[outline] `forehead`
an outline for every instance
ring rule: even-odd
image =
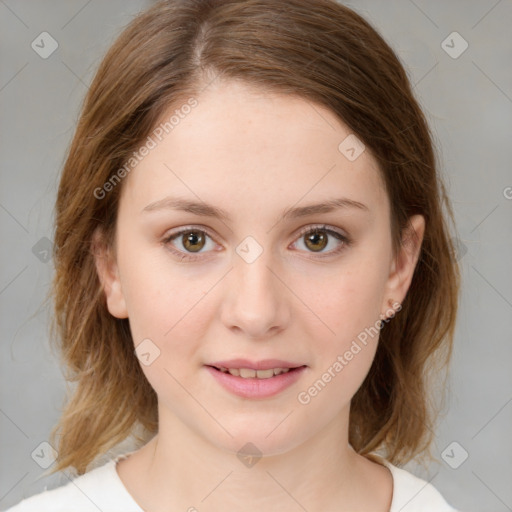
[[[347,147],[358,143],[350,129],[327,108],[294,95],[273,94],[236,82],[223,82],[210,86],[196,98],[196,106],[182,110],[181,115],[174,115],[173,127],[159,140],[153,135],[156,145],[134,168],[123,186],[125,200],[140,208],[169,194],[208,200],[229,209],[229,205],[248,209],[295,204],[303,198],[305,202],[346,195],[354,200],[386,208],[387,199],[377,163],[366,148],[355,160]],[[174,114],[180,114],[180,104],[175,104],[162,114],[161,121],[168,121]],[[363,148],[355,146],[356,154]]]

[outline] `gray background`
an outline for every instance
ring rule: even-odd
[[[468,511],[512,511],[512,444],[510,435],[512,420],[512,338],[512,278],[511,265],[512,199],[511,144],[512,122],[512,2],[508,0],[436,1],[414,0],[363,0],[347,3],[379,29],[404,62],[436,136],[442,166],[456,213],[459,253],[463,271],[463,286],[447,410],[438,428],[433,449],[438,460],[424,469],[412,463],[404,467],[433,483],[453,506]],[[2,241],[0,252],[0,307],[2,355],[0,359],[0,509],[7,508],[25,497],[67,482],[66,474],[41,477],[44,470],[35,462],[50,431],[57,420],[65,386],[61,371],[48,346],[48,306],[43,304],[52,276],[52,264],[46,257],[52,235],[53,206],[60,169],[77,120],[79,106],[101,57],[120,31],[150,1],[46,0],[0,0],[0,143],[1,153],[0,222]],[[42,31],[48,31],[60,46],[48,59],[42,59],[30,45]],[[459,56],[463,40],[447,36],[456,30],[470,46]]]

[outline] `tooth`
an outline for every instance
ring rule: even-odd
[[[291,368],[278,368],[263,370],[257,370],[245,368],[238,369],[236,368],[230,368],[220,367],[219,369],[224,373],[228,373],[234,376],[245,378],[256,378],[265,379],[282,374],[289,372]]]
[[[242,368],[238,371],[240,371],[240,377],[245,378],[254,378],[256,375],[256,370],[250,369]]]
[[[256,373],[257,377],[263,379],[265,379],[270,378],[274,376],[274,371],[273,369],[270,369],[266,370],[257,370]]]

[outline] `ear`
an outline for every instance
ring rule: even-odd
[[[405,298],[411,283],[414,272],[419,256],[424,235],[425,227],[425,218],[421,215],[415,215],[409,218],[409,222],[403,233],[400,249],[393,259],[390,269],[390,273],[386,285],[386,290],[383,298],[382,311],[389,310],[390,306],[388,302],[390,299],[395,303],[402,303]]]
[[[112,249],[106,241],[101,228],[97,228],[93,235],[91,245],[92,252],[94,256],[97,273],[103,290],[104,290],[108,309],[113,316],[121,319],[128,318],[128,314],[125,299],[122,290],[117,263]]]

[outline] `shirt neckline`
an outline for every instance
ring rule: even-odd
[[[395,470],[398,469],[387,460],[382,457],[376,453],[372,452],[371,451],[369,459],[375,462],[384,466],[390,471],[392,479],[392,496],[390,505],[389,512],[395,512],[397,504],[396,479],[397,475]]]
[[[120,491],[125,495],[126,499],[130,501],[132,506],[136,508],[137,512],[145,512],[140,505],[139,505],[126,487],[117,470],[117,462],[127,458],[133,453],[134,453],[138,450],[133,450],[117,456],[109,461],[115,482]],[[388,461],[379,455],[373,452],[369,454],[371,460],[386,467],[390,471],[392,479],[392,497],[390,506],[388,512],[395,512],[396,504],[396,476],[395,467]]]
[[[144,512],[144,509],[140,506],[132,495],[127,488],[124,483],[121,479],[119,474],[117,470],[117,463],[122,460],[128,457],[133,453],[134,453],[138,450],[132,450],[134,451],[127,452],[117,456],[109,461],[110,466],[112,475],[116,485],[125,498],[133,508],[133,512]]]

